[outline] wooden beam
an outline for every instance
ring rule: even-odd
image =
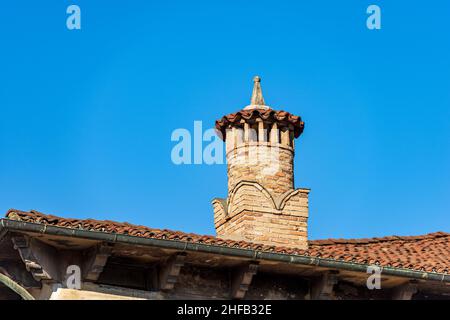
[[[253,276],[257,273],[258,267],[258,262],[252,262],[247,265],[242,267],[241,267],[233,273],[232,281],[231,286],[231,299],[244,299],[245,295],[248,290],[252,280]]]
[[[173,289],[179,275],[181,268],[184,264],[186,256],[186,252],[180,252],[170,257],[164,264],[160,266],[159,277],[159,285],[161,290],[169,290]]]
[[[338,271],[328,271],[323,273],[321,277],[311,283],[311,299],[316,300],[327,300],[332,299],[332,295],[334,286],[338,281]]]
[[[414,282],[410,282],[395,288],[394,287],[392,298],[394,300],[411,300],[413,295],[418,292],[417,288],[417,284]]]
[[[97,245],[85,252],[84,266],[82,271],[84,280],[97,281],[105,266],[107,261],[111,254],[113,249],[113,245],[106,243],[102,243]]]
[[[26,268],[32,275],[34,279],[38,281],[45,280],[60,280],[61,274],[58,265],[58,261],[56,252],[54,248],[37,240],[25,235],[16,235],[11,238],[15,248],[19,253],[21,258],[24,263]]]

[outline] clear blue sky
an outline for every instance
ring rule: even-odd
[[[450,5],[448,1],[285,1],[17,1],[3,2],[0,6],[0,211],[12,208],[38,211],[69,217],[107,219],[204,234],[214,234],[211,198],[226,196],[226,165],[174,165],[171,161],[171,133],[176,127],[192,130],[195,119],[212,128],[215,119],[248,105],[253,75],[260,74],[266,101],[269,105],[301,115],[307,126],[296,146],[295,169],[296,187],[311,187],[309,231],[310,238],[383,236],[392,234],[407,235],[450,230]],[[66,7],[71,4],[79,5],[82,12],[82,30],[70,31],[66,28]],[[373,31],[366,29],[366,9],[369,4],[378,4],[382,11],[382,29]]]

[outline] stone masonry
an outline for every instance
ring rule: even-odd
[[[225,200],[217,198],[213,200],[215,228],[218,236],[227,239],[242,240],[271,245],[281,245],[307,249],[308,189],[294,189],[293,163],[294,159],[294,139],[300,135],[304,125],[300,118],[283,111],[276,111],[265,105],[262,95],[259,77],[255,77],[253,93],[250,105],[238,112],[224,117],[216,122],[216,127],[226,144],[226,154],[228,170],[228,196]]]

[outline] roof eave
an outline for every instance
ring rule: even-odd
[[[25,232],[58,236],[72,237],[116,243],[148,246],[185,251],[199,252],[244,258],[255,260],[264,260],[303,265],[312,265],[324,268],[340,269],[350,271],[367,273],[368,264],[355,263],[330,259],[301,255],[277,253],[250,249],[239,248],[175,240],[147,238],[115,233],[111,233],[81,229],[75,229],[29,222],[20,221],[3,218],[0,221],[0,234],[4,234],[5,231],[20,232]],[[434,272],[421,271],[409,269],[380,266],[384,275],[402,277],[411,279],[437,281],[441,282],[450,283],[450,274],[446,274]]]

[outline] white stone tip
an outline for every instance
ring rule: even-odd
[[[253,79],[254,84],[253,89],[250,106],[251,105],[260,106],[265,106],[265,102],[262,93],[261,83],[261,79],[259,76],[255,76]]]

